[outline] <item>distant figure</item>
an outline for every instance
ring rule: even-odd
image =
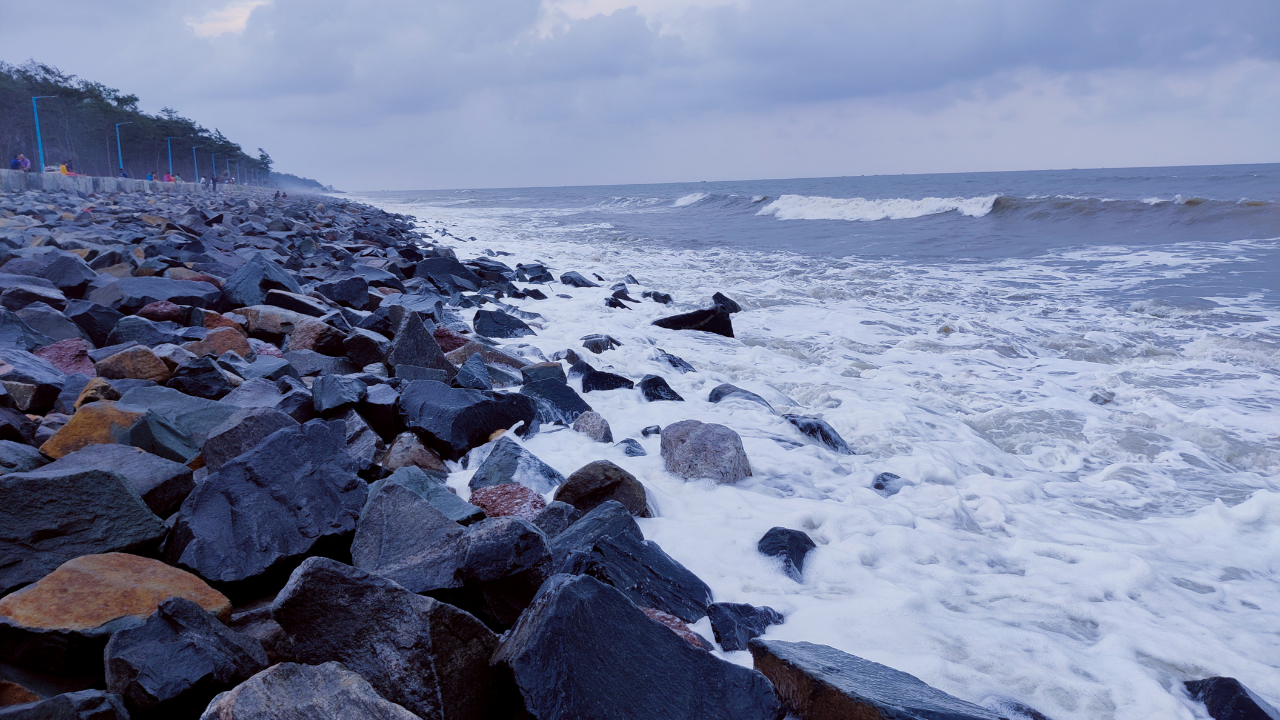
[[[58,173],[65,176],[70,174],[67,166],[65,162],[61,164],[60,163]]]
[[[173,178],[173,182],[178,182],[178,183],[182,182],[182,180],[180,176],[174,173]]]
[[[9,170],[21,170],[21,163],[18,155],[15,154],[12,159],[9,166]]]
[[[216,172],[211,178],[211,183],[212,191],[216,193],[217,191],[218,178]]]
[[[173,182],[173,178],[171,174],[167,173],[163,176],[163,181],[167,183]]]
[[[276,190],[278,191],[275,191],[273,199],[275,200],[279,200],[280,198],[280,191]]]
[[[148,172],[146,179],[148,181],[154,181],[154,173],[152,172]]]
[[[20,163],[20,169],[25,172],[29,171],[31,166],[30,160],[26,158],[24,154],[19,154],[18,156]]]
[[[122,168],[119,173],[119,177],[124,178],[128,178],[129,176],[127,172],[127,171]]]

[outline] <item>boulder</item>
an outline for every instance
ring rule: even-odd
[[[288,343],[286,349],[291,352],[298,351],[312,351],[327,356],[345,356],[345,336],[342,331],[316,318],[305,317],[298,321],[292,332],[288,336]]]
[[[649,720],[775,720],[780,714],[779,703],[769,682],[758,672],[732,664],[696,648],[641,611],[620,592],[589,577],[558,575],[547,581],[514,628],[505,635],[492,662],[510,672],[531,716],[539,718],[630,718]]]
[[[306,315],[314,317],[322,317],[332,309],[322,301],[306,295],[279,290],[269,290],[264,299],[265,304],[281,307]]]
[[[411,313],[405,317],[404,321],[397,330],[386,357],[386,363],[391,366],[406,365],[441,370],[451,379],[456,373],[456,368],[445,356],[433,334],[416,314]]]
[[[591,412],[592,408],[570,387],[563,380],[548,378],[524,383],[519,392],[537,400],[539,422],[551,424],[572,425],[581,414]]]
[[[714,603],[706,608],[716,640],[724,651],[746,651],[750,640],[763,634],[770,625],[781,624],[784,619],[780,613],[769,607],[757,607],[741,603]]]
[[[100,377],[95,377],[86,381],[78,392],[73,390],[75,383],[68,383],[59,399],[59,404],[64,405],[63,412],[72,414],[85,404],[102,400],[119,400],[122,394],[105,379]],[[72,392],[76,393],[70,404],[69,408],[65,408],[67,398]],[[77,380],[85,376],[71,376]]]
[[[205,465],[211,473],[217,472],[224,464],[257,446],[260,442],[278,430],[297,427],[300,423],[281,411],[268,407],[251,407],[239,409],[210,431],[202,449]]]
[[[589,437],[596,442],[609,443],[614,442],[611,429],[606,419],[598,413],[593,411],[586,411],[579,415],[572,425],[572,429]]]
[[[175,369],[165,386],[191,396],[212,400],[219,400],[233,390],[238,383],[234,382],[226,371],[220,367],[214,357],[204,356],[188,361]]]
[[[309,555],[343,551],[355,529],[356,520],[368,494],[366,484],[355,474],[356,462],[345,452],[345,430],[341,424],[313,420],[304,425],[278,430],[249,451],[228,462],[196,487],[177,513],[165,550],[167,560],[232,593],[252,593],[279,580]]]
[[[477,310],[474,321],[475,332],[479,335],[491,338],[515,338],[534,335],[533,330],[525,323],[515,316],[502,312]]]
[[[1203,703],[1212,720],[1280,720],[1280,712],[1237,680],[1229,677],[1211,677],[1206,679],[1183,682],[1184,686],[1193,699]]]
[[[459,586],[458,570],[464,558],[460,541],[467,531],[422,493],[400,482],[389,482],[375,487],[362,512],[351,547],[352,562],[357,567],[394,581],[415,593]]]
[[[69,303],[63,314],[83,330],[92,343],[99,347],[106,345],[108,336],[118,321],[124,317],[123,313],[103,305],[91,302],[77,300]]]
[[[156,322],[173,322],[181,324],[186,322],[187,312],[180,306],[168,301],[159,301],[148,304],[137,311],[136,315]]]
[[[655,542],[642,540],[638,530],[597,537],[588,549],[571,552],[557,567],[558,572],[589,575],[618,589],[639,607],[651,607],[671,614],[687,622],[695,622],[706,615],[706,608],[712,601],[711,589],[695,575],[664,552]]]
[[[589,280],[576,271],[571,271],[561,275],[560,279],[563,284],[579,288],[600,287],[599,285]]]
[[[632,438],[626,438],[616,443],[615,447],[620,448],[627,457],[640,457],[647,456],[647,452],[639,442]]]
[[[652,425],[642,428],[641,433],[642,437],[649,437],[653,435],[661,435],[661,427],[657,425]]]
[[[79,374],[92,377],[98,373],[88,353],[89,347],[83,338],[70,338],[46,345],[32,353],[37,357],[43,359],[59,371],[68,375]]]
[[[201,720],[420,720],[419,716],[381,697],[367,680],[336,662],[329,662],[314,666],[284,662],[259,673],[240,685],[215,697],[201,716]]]
[[[684,401],[682,397],[670,387],[665,379],[656,375],[645,375],[639,384],[645,401]]]
[[[892,472],[881,472],[874,477],[872,483],[872,489],[883,497],[889,497],[897,493],[903,488],[912,484]]]
[[[144,345],[149,346],[178,342],[178,336],[174,331],[172,326],[168,326],[137,316],[126,316],[117,323],[107,338],[107,344],[112,345],[134,342]]]
[[[53,338],[31,327],[17,314],[5,308],[0,308],[0,345],[7,347],[12,347],[29,352],[54,342]]]
[[[468,611],[496,630],[503,630],[514,624],[551,573],[551,555],[544,533],[527,520],[516,517],[499,517],[484,520],[469,527],[461,544],[463,553],[457,576],[461,587],[436,591],[433,595],[444,601]]]
[[[167,459],[183,463],[188,462],[198,454],[198,448],[190,436],[150,409],[120,401],[102,400],[82,405],[65,425],[60,428],[40,449],[45,455],[56,459],[91,445],[113,443],[133,446]]]
[[[737,433],[723,425],[702,423],[695,420],[686,420],[669,425],[661,431],[661,454],[667,471],[684,478],[710,478],[721,484],[736,483],[752,474],[741,440]]]
[[[192,470],[184,464],[166,459],[138,448],[120,444],[94,444],[65,455],[42,469],[49,471],[107,469],[122,476],[139,495],[150,510],[159,516],[165,517],[173,513],[194,487]]]
[[[849,455],[854,454],[845,441],[834,428],[820,418],[790,414],[783,414],[784,418],[798,429],[803,434],[813,439],[834,452],[840,454]]]
[[[379,462],[386,470],[395,470],[408,467],[422,468],[431,472],[447,474],[448,470],[438,455],[424,445],[418,437],[412,432],[406,432],[398,434]]]
[[[383,474],[376,466],[377,461],[385,453],[385,447],[377,433],[367,424],[362,416],[354,409],[349,409],[343,413],[339,413],[335,418],[344,422],[345,430],[346,452],[356,462],[357,472],[368,480]]]
[[[400,409],[405,425],[419,434],[426,444],[447,460],[458,460],[472,449],[487,442],[496,431],[509,429],[522,422],[521,435],[536,431],[537,404],[532,398],[518,394],[451,388],[443,383],[428,380],[411,382],[401,388]]]
[[[87,337],[82,329],[70,320],[60,311],[42,302],[36,302],[19,309],[14,314],[32,331],[37,335],[47,336],[49,341],[58,341],[72,339],[78,339],[85,340]],[[41,343],[35,346],[40,347],[47,343]]]
[[[492,390],[495,385],[480,353],[475,353],[458,368],[458,373],[453,379],[451,384],[455,387],[485,390]]]
[[[255,255],[228,278],[223,285],[223,292],[232,304],[238,306],[252,306],[263,305],[268,291],[274,289],[300,294],[302,290],[292,273],[285,270],[259,253]]]
[[[564,481],[564,476],[543,462],[522,446],[509,438],[501,437],[496,442],[487,457],[473,475],[469,482],[469,487],[473,490],[484,487],[510,483],[522,485],[538,493],[548,493]]]
[[[362,380],[356,377],[337,375],[323,375],[315,380],[311,388],[314,408],[317,413],[322,415],[332,413],[337,410],[351,406],[363,400],[367,395],[368,387]]]
[[[759,552],[767,556],[780,558],[784,572],[798,582],[803,582],[803,568],[807,554],[817,546],[812,539],[803,531],[774,526],[759,541],[757,547]]]
[[[785,709],[803,720],[814,720],[837,717],[862,718],[892,718],[904,720],[1001,720],[995,713],[935,689],[911,675],[826,646],[805,642],[787,642],[755,638],[748,643],[756,668],[772,682]]]
[[[47,361],[25,351],[9,348],[0,348],[0,379],[21,410],[31,413],[43,414],[50,410],[61,392],[67,376]],[[19,397],[20,387],[22,391]]]
[[[353,328],[343,341],[344,354],[356,365],[362,367],[375,363],[383,363],[391,347],[391,341],[381,334],[360,328]]]
[[[628,379],[615,374],[592,369],[588,369],[582,376],[582,390],[584,394],[593,391],[604,391],[616,389],[630,389],[634,387],[634,383]]]
[[[164,300],[175,304],[211,309],[222,300],[222,291],[214,285],[204,282],[153,277],[126,277],[115,280],[89,293],[86,300],[126,314],[133,313],[154,302]]]
[[[234,687],[267,667],[268,659],[260,641],[229,629],[196,603],[181,597],[167,598],[140,626],[116,631],[105,648],[105,677],[107,689],[123,697],[128,707],[140,717],[193,717],[204,709],[215,694]]]
[[[619,502],[633,515],[639,517],[651,517],[643,484],[630,473],[608,460],[601,460],[590,463],[574,472],[556,491],[555,499],[569,504],[583,512],[589,512],[603,503],[611,500]]]
[[[250,336],[256,338],[270,342],[278,342],[295,330],[299,323],[310,318],[302,314],[274,306],[264,305],[256,305],[240,308],[235,312],[245,319],[245,324]]]
[[[378,693],[424,718],[487,719],[509,710],[512,698],[508,683],[488,661],[497,647],[497,637],[473,616],[447,604],[414,594],[389,580],[328,559],[312,558],[301,564],[272,604],[272,614],[291,642],[296,660],[316,664],[336,661],[366,678]]]
[[[147,380],[158,383],[164,383],[171,377],[169,366],[151,349],[142,345],[135,345],[105,358],[98,363],[96,371],[101,377],[109,379],[134,379]]]
[[[715,387],[709,395],[708,401],[712,403],[718,403],[725,400],[739,400],[756,403],[768,409],[772,412],[775,412],[771,405],[761,396],[728,383]]]
[[[0,440],[0,475],[11,473],[18,473],[31,471],[46,465],[49,461],[35,448],[29,445],[8,440]]]
[[[552,540],[551,547],[555,564],[560,567],[572,552],[589,552],[599,539],[619,535],[625,535],[637,540],[643,541],[643,535],[633,517],[626,508],[616,501],[607,501],[590,512],[583,515],[562,532],[555,535]]]
[[[6,707],[0,707],[0,720],[130,720],[130,715],[122,699],[117,695],[98,690],[84,690],[57,695],[47,699]]]
[[[735,301],[729,298],[720,292],[716,292],[712,297],[714,306],[722,309],[731,314],[737,313],[742,310],[741,306]]]
[[[582,338],[584,348],[595,354],[600,354],[606,351],[622,345],[620,342],[608,335],[602,334],[593,334]],[[627,306],[619,305],[624,308]]]
[[[354,276],[317,284],[314,290],[336,303],[359,309],[366,309],[369,295],[369,285],[367,280],[358,276]]]
[[[244,359],[253,354],[248,341],[243,333],[236,329],[228,327],[221,327],[209,331],[202,340],[185,343],[182,348],[196,356],[211,355],[216,357],[228,352],[232,352]]]
[[[159,415],[189,437],[196,448],[203,445],[210,431],[236,412],[238,408],[234,405],[188,395],[171,388],[156,386],[132,388],[122,393],[120,400],[121,404],[142,406]]]
[[[429,503],[451,520],[465,526],[485,519],[485,514],[481,509],[462,499],[444,484],[445,475],[426,472],[419,468],[410,467],[397,470],[390,475],[373,483],[370,487],[370,499],[362,512],[362,518],[368,510],[369,504],[380,488],[392,484],[401,484]]]
[[[707,651],[714,651],[714,647],[711,643],[690,628],[689,625],[675,616],[657,609],[645,607],[640,609],[647,616],[665,626],[692,646]]]
[[[559,361],[553,362],[538,363],[521,368],[522,381],[527,384],[541,380],[552,379],[562,382],[566,382],[566,378],[563,366]]]
[[[518,517],[533,522],[547,505],[542,495],[527,487],[512,483],[507,483],[476,488],[470,496],[470,503],[481,509],[489,517]]]
[[[95,676],[102,672],[103,649],[113,632],[140,625],[168,597],[182,597],[225,620],[230,618],[231,602],[193,575],[152,559],[121,553],[87,554],[67,561],[35,583],[0,600],[0,653],[10,662],[43,671],[65,674],[87,673]]]
[[[575,522],[582,517],[582,513],[573,506],[561,501],[553,501],[544,508],[533,521],[535,526],[544,532],[548,538],[554,538],[567,529]]]
[[[3,290],[0,294],[0,305],[10,310],[19,310],[33,303],[44,303],[59,310],[64,309],[67,303],[67,298],[61,291],[42,280],[37,283],[37,278],[28,277],[22,282],[14,283],[6,281],[2,286]]]
[[[707,309],[703,309],[655,320],[652,324],[656,326],[674,330],[696,330],[733,338],[734,334],[730,313],[723,308],[718,306]]]
[[[284,359],[295,368],[297,375],[304,377],[325,374],[343,375],[357,373],[360,369],[344,357],[332,357],[309,350],[291,350],[284,354]]]

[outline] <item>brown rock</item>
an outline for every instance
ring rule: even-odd
[[[40,696],[32,692],[26,688],[16,683],[7,681],[0,681],[0,707],[5,707],[22,704],[36,702],[40,700]]]
[[[651,517],[644,488],[641,482],[626,470],[607,460],[601,460],[590,463],[571,474],[564,483],[557,488],[555,500],[568,503],[584,513],[589,512],[604,502],[612,500],[618,501],[633,515],[640,517]]]
[[[425,446],[413,432],[404,432],[397,436],[382,458],[380,463],[386,470],[393,470],[404,467],[418,467],[428,471],[448,473],[448,469],[436,453]]]
[[[36,350],[33,354],[45,360],[64,373],[86,375],[91,377],[97,374],[94,364],[88,355],[89,345],[81,338],[70,338],[46,346]]]
[[[336,356],[345,356],[345,349],[343,343],[345,337],[343,333],[335,328],[317,319],[301,315],[304,319],[296,323],[294,330],[289,334],[288,347],[289,351],[304,350],[311,350],[325,355]]]
[[[170,321],[180,323],[185,322],[185,313],[181,307],[171,302],[162,300],[147,304],[135,314],[146,319],[158,322]]]
[[[100,377],[96,377],[88,382],[75,401],[74,407],[77,411],[82,405],[103,400],[114,401],[120,398],[121,394],[104,379]]]
[[[305,315],[274,306],[260,305],[241,308],[235,311],[246,319],[247,329],[252,336],[276,339],[293,332],[300,322],[305,319],[312,319]]]
[[[479,488],[472,492],[469,502],[483,510],[488,517],[514,516],[532,522],[546,506],[545,500],[535,491],[525,486],[513,483],[508,483]]]
[[[223,279],[213,276],[205,274],[195,274],[186,279],[194,281],[208,283],[220,289],[221,289],[224,281]]]
[[[475,353],[480,353],[483,361],[487,364],[505,366],[518,370],[530,364],[526,361],[512,356],[474,341],[468,341],[466,344],[452,351],[446,352],[446,358],[455,365],[461,365]]]
[[[229,327],[220,327],[209,332],[203,340],[186,343],[181,347],[197,356],[210,355],[217,357],[228,351],[234,352],[241,357],[246,357],[251,354],[251,349],[246,338],[239,330]]]
[[[202,322],[202,326],[211,330],[225,327],[240,330],[241,328],[240,324],[221,314],[213,311],[206,310],[203,315]]]
[[[169,368],[149,347],[138,345],[122,351],[100,361],[97,365],[97,374],[107,379],[140,379],[164,383],[170,376]]]
[[[458,332],[442,326],[437,326],[432,333],[440,346],[442,351],[446,353],[450,352],[464,346],[469,342],[468,338]]]
[[[667,627],[691,645],[697,648],[707,650],[711,649],[709,641],[692,631],[687,624],[675,616],[657,609],[647,607],[641,609],[647,616]]]
[[[108,400],[101,400],[82,405],[65,425],[39,448],[47,456],[57,459],[93,444],[122,444],[131,445],[176,462],[188,463],[199,453],[189,438],[158,415],[140,406],[128,405]]]

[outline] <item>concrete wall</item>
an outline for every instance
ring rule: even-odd
[[[204,190],[199,183],[171,183],[114,177],[78,176],[64,176],[58,173],[43,173],[0,170],[0,191],[17,192],[32,190],[49,192],[98,193],[134,192],[154,193],[197,192]],[[249,186],[225,185],[220,183],[219,192],[237,190]]]

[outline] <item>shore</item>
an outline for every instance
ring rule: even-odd
[[[793,619],[786,588],[805,581],[805,564],[832,562],[811,535],[820,504],[779,514],[772,528],[734,520],[732,503],[773,502],[782,495],[738,491],[789,466],[819,489],[860,448],[799,401],[739,387],[703,370],[702,352],[760,362],[734,335],[734,319],[753,309],[747,299],[649,285],[636,268],[601,268],[601,274],[500,250],[344,198],[297,196],[278,202],[264,191],[241,187],[228,196],[161,186],[120,193],[103,178],[58,178],[75,186],[0,195],[0,241],[4,241],[0,453],[0,677],[21,708],[100,707],[107,717],[284,718],[311,704],[336,717],[532,717],[765,718],[875,712],[987,719],[1044,717],[1014,696],[950,681],[947,694],[899,671],[823,646],[823,618]],[[769,587],[779,607],[746,605],[698,576],[726,560],[736,564],[744,595]],[[663,511],[707,499],[704,534],[677,538]],[[918,482],[883,469],[866,478],[868,498],[888,498]],[[1206,699],[1233,691],[1225,679],[1177,690]],[[733,419],[748,416],[773,436],[744,442]],[[811,635],[789,643],[769,635],[790,622]],[[614,338],[604,319],[620,317],[629,333]],[[594,317],[600,332],[577,332]]]

